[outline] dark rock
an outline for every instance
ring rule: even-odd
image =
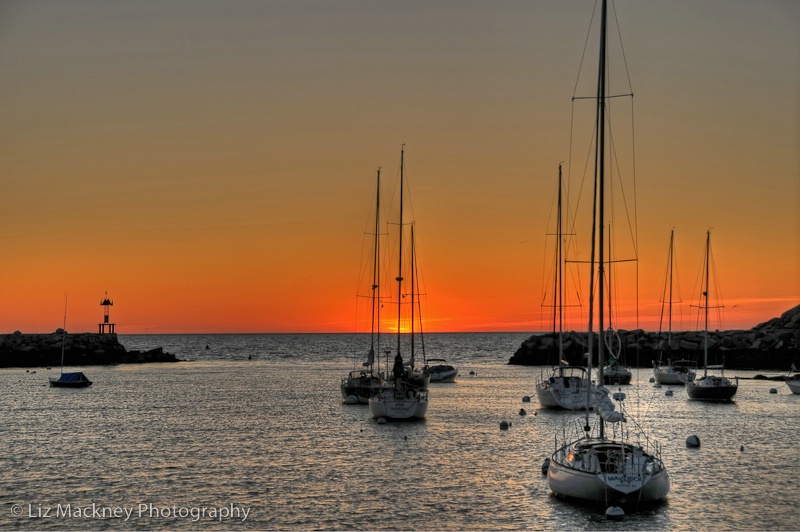
[[[0,335],[0,367],[32,367],[61,366],[62,342],[64,347],[64,365],[111,365],[125,363],[175,362],[180,360],[159,348],[145,352],[133,351],[129,352],[119,342],[116,334],[100,334],[90,333],[66,334],[62,341],[62,331],[61,329],[51,334],[23,334],[17,331],[13,334]]]
[[[775,370],[785,371],[793,364],[800,367],[800,304],[784,313],[779,317],[758,325],[751,330],[709,331],[708,348],[708,364],[724,364],[726,369]],[[654,361],[670,358],[695,360],[701,366],[704,354],[705,335],[703,331],[673,332],[671,348],[666,352],[667,341],[663,334],[634,331],[618,331],[622,340],[623,363],[632,367],[651,367]],[[542,366],[559,364],[558,333],[535,334],[525,340],[509,360],[509,364]],[[586,365],[585,355],[588,351],[588,338],[585,332],[565,332],[563,336],[563,358],[573,365]],[[594,357],[593,365],[597,365],[597,334],[592,336]]]

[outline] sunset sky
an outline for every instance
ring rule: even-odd
[[[551,263],[554,202],[559,162],[575,187],[585,164],[586,145],[570,146],[570,130],[592,128],[572,107],[578,75],[596,76],[596,43],[590,38],[582,72],[581,62],[594,7],[594,0],[268,0],[0,1],[0,332],[51,332],[62,325],[64,292],[69,293],[68,331],[97,331],[105,291],[115,303],[110,313],[118,333],[363,332],[360,274],[379,165],[388,208],[397,180],[402,143],[424,292],[423,313],[427,331],[540,331],[550,327],[543,303]],[[657,331],[670,231],[675,228],[680,290],[679,329],[695,329],[692,304],[709,227],[725,320],[719,328],[750,328],[800,303],[800,3],[793,0],[618,0],[615,4],[628,71],[612,75],[614,82],[630,76],[635,124],[639,315],[619,325]],[[590,226],[578,223],[575,232],[588,233]],[[571,328],[586,328],[579,317]],[[577,210],[591,209],[585,198]]]

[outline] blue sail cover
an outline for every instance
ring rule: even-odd
[[[61,382],[73,382],[88,381],[88,378],[81,372],[72,372],[68,373],[63,373],[58,380]]]

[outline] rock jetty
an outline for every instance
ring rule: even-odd
[[[180,361],[174,355],[163,352],[162,348],[145,351],[127,351],[119,341],[116,334],[103,334],[87,333],[71,334],[67,333],[64,337],[64,366],[110,365],[124,363],[174,362]],[[11,334],[0,334],[0,367],[41,367],[61,365],[62,338],[62,329],[50,334],[24,334],[18,331]]]
[[[793,363],[800,368],[800,304],[778,317],[756,326],[749,330],[709,331],[708,346],[709,364],[724,364],[726,369],[772,370],[787,371]],[[653,361],[661,360],[666,363],[666,358],[695,360],[702,367],[705,338],[704,331],[673,332],[671,342],[667,341],[666,335],[639,330],[630,331],[618,330],[622,346],[622,362],[631,367],[652,367]],[[558,334],[554,333],[534,334],[525,340],[509,360],[509,364],[540,366],[554,365],[558,363]],[[563,358],[571,365],[585,365],[588,348],[588,337],[586,332],[565,332],[563,339]],[[594,366],[598,362],[596,358],[598,337],[596,333],[593,337]]]

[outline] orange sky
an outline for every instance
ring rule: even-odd
[[[69,292],[68,331],[96,331],[105,290],[115,302],[111,315],[119,333],[220,332],[316,332],[365,330],[359,278],[365,225],[373,206],[375,169],[382,165],[387,202],[398,173],[400,145],[406,143],[406,167],[425,294],[423,309],[426,331],[535,331],[549,328],[542,302],[552,250],[552,210],[559,161],[577,184],[583,171],[585,145],[570,150],[571,102],[593,8],[592,0],[420,1],[333,0],[329,2],[147,1],[106,3],[31,0],[0,4],[0,332],[50,332],[61,326],[63,293]],[[800,303],[800,5],[790,1],[616,1],[634,97],[639,258],[639,326],[656,329],[670,232],[675,227],[684,329],[696,328],[688,303],[696,296],[706,231],[710,227],[720,290],[726,308],[722,328],[748,328]],[[619,327],[633,328],[636,315],[620,311]],[[591,40],[585,66],[592,77],[596,57]],[[586,328],[579,312],[574,328]]]

